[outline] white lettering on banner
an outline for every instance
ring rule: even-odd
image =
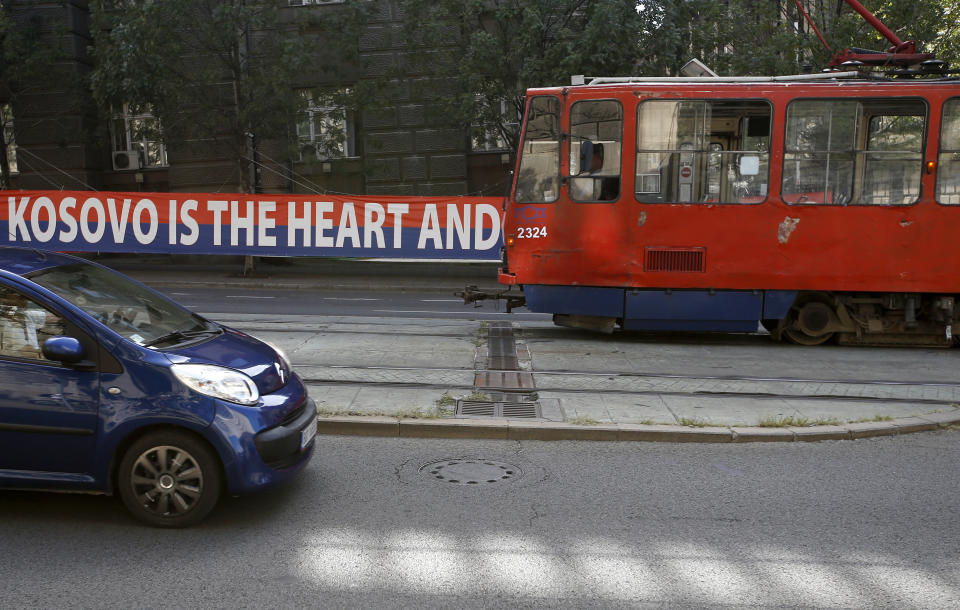
[[[180,236],[180,244],[188,246],[196,243],[199,238],[199,225],[191,213],[197,211],[200,203],[192,198],[183,203],[180,209],[181,212],[180,217],[181,222],[189,229],[189,233]],[[174,216],[170,223],[176,224],[175,220],[176,216]]]
[[[38,193],[34,196],[8,196],[7,241],[69,244],[78,241],[103,249],[113,245],[132,247],[150,246],[159,251],[178,246],[199,246],[202,251],[213,252],[222,247],[257,248],[266,253],[283,245],[278,232],[286,231],[286,247],[290,249],[353,249],[402,250],[404,217],[411,212],[411,203],[308,201],[227,200],[163,199],[168,211],[161,219],[158,204],[150,198],[127,198],[125,193],[102,193],[78,200],[76,196],[57,197],[53,194]],[[496,206],[484,203],[451,203],[446,202],[415,204],[423,210],[416,250],[489,250],[499,242],[500,213]],[[196,216],[203,214],[211,228],[202,227]],[[159,236],[162,221],[168,224],[166,236]],[[445,206],[445,221],[441,224],[439,208]],[[392,229],[392,241],[385,235]]]
[[[128,218],[130,205],[132,200],[128,199],[123,200],[122,207],[119,220],[117,217],[116,202],[113,198],[107,198],[107,206],[109,213],[109,220],[115,244],[122,244],[124,240]]]
[[[221,233],[222,229],[222,213],[229,208],[229,202],[220,200],[212,200],[207,202],[207,210],[213,213],[214,220],[213,227],[213,245],[218,246],[222,245],[222,237]]]
[[[442,242],[442,237],[439,226],[439,222],[437,210],[435,204],[426,204],[424,209],[417,249],[425,249],[427,239],[434,241],[434,249],[440,249],[443,247]]]
[[[488,250],[496,245],[500,237],[500,224],[501,220],[499,212],[495,206],[488,204],[479,204],[476,206],[474,250]],[[484,218],[489,218],[491,230],[486,240],[482,236],[484,224]],[[464,245],[466,249],[470,245]]]
[[[373,240],[375,235],[376,241],[376,247],[383,248],[385,240],[382,227],[385,221],[385,210],[381,204],[367,202],[364,208],[364,247],[369,248],[373,247]]]
[[[334,246],[333,238],[325,235],[326,230],[333,228],[333,220],[326,217],[326,213],[332,213],[334,206],[333,202],[316,202],[316,221],[315,246],[318,248],[329,248]]]
[[[254,206],[254,202],[250,201],[246,201],[246,213],[243,217],[239,215],[239,201],[231,201],[231,219],[230,223],[231,239],[230,243],[232,247],[239,245],[239,231],[244,229],[246,239],[245,246],[254,246],[254,227],[255,223]]]
[[[25,221],[25,215],[30,199],[29,197],[22,197],[19,206],[17,205],[16,198],[12,196],[8,198],[8,240],[12,242],[17,241],[17,233],[20,232],[20,239],[27,242],[31,241],[29,230]]]
[[[148,245],[152,243],[156,237],[159,228],[158,219],[158,213],[155,205],[150,199],[141,199],[134,208],[132,220],[134,237],[140,243],[144,245]],[[143,225],[142,216],[145,211],[148,217],[148,228],[147,232],[143,232]]]
[[[31,213],[31,229],[34,237],[40,242],[49,242],[53,237],[57,229],[56,214],[53,202],[47,197],[40,197],[35,200]],[[46,229],[41,229],[40,224],[40,211],[46,211],[47,215],[47,225]]]
[[[258,224],[257,245],[263,247],[276,247],[276,236],[267,232],[275,228],[275,219],[272,215],[276,210],[276,203],[272,201],[260,201],[258,207],[257,226]],[[268,211],[272,216],[267,216]]]
[[[72,214],[68,211],[76,207],[77,200],[73,197],[67,197],[60,202],[59,209],[59,216],[61,221],[67,225],[67,231],[61,231],[59,238],[62,243],[71,243],[78,236],[78,225]]]
[[[80,212],[80,227],[81,233],[85,241],[92,244],[100,242],[106,230],[106,213],[101,202],[97,199],[92,197],[85,200]],[[91,232],[89,227],[91,210],[96,213],[96,229]]]
[[[359,233],[353,202],[344,202],[342,209],[338,229],[335,247],[340,248],[344,245],[346,238],[350,238],[353,247],[361,247]]]
[[[169,200],[168,217],[168,245],[176,245],[177,241],[177,228],[178,224],[177,203],[178,202],[174,199]]]
[[[388,204],[387,208],[388,212],[393,216],[393,246],[396,250],[401,248],[402,234],[402,216],[409,211],[409,204]]]
[[[460,240],[461,247],[469,249],[470,245],[470,204],[464,205],[464,219],[460,217],[457,204],[447,204],[446,250],[453,249],[454,245],[453,233],[455,228]]]
[[[287,247],[296,247],[296,232],[301,230],[303,237],[303,247],[309,248],[311,244],[311,231],[312,227],[311,218],[311,202],[303,202],[303,216],[297,216],[297,202],[288,201],[287,228]]]

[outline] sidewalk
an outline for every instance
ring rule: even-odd
[[[844,440],[924,431],[960,425],[960,384],[912,382],[891,370],[877,369],[892,382],[812,381],[761,377],[750,364],[739,376],[685,376],[611,367],[618,374],[601,374],[603,363],[664,358],[656,344],[587,333],[563,336],[576,345],[550,339],[556,331],[552,324],[502,316],[537,343],[519,341],[520,372],[529,373],[536,387],[527,392],[497,392],[477,385],[478,374],[486,370],[486,323],[476,320],[353,317],[347,316],[281,316],[204,312],[219,321],[269,341],[286,350],[319,406],[321,433],[460,438],[690,442],[739,442]],[[496,263],[379,262],[301,259],[261,262],[252,277],[240,277],[239,263],[141,260],[130,257],[111,257],[98,260],[158,288],[191,285],[292,289],[458,290],[468,284],[495,287]],[[467,403],[484,407],[537,404],[535,417],[469,417],[460,407]],[[953,379],[948,370],[955,359],[937,358],[928,379]],[[820,358],[860,357],[862,348],[825,348]],[[681,343],[667,347],[683,363],[684,351],[702,347]],[[735,344],[721,349],[743,349]]]

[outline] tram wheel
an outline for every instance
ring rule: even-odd
[[[787,337],[790,341],[796,344],[809,346],[820,345],[828,342],[835,337],[835,332],[817,332],[827,327],[830,321],[832,307],[829,296],[823,293],[811,293],[798,297],[781,328],[781,333]]]

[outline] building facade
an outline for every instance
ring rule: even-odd
[[[400,10],[393,2],[374,3],[357,42],[361,66],[356,79],[392,79],[386,99],[360,113],[338,113],[308,99],[307,112],[290,120],[301,153],[291,159],[277,146],[251,138],[251,183],[261,192],[366,194],[371,195],[503,195],[508,190],[513,154],[501,141],[472,141],[469,125],[451,126],[437,115],[434,103],[444,88],[427,77],[410,74],[397,77],[399,67],[408,65]],[[42,35],[59,50],[53,78],[42,77],[15,95],[0,93],[10,172],[10,188],[174,192],[230,192],[240,190],[235,163],[212,147],[196,147],[169,140],[148,107],[96,108],[84,81],[95,64],[89,2],[85,0],[16,0],[4,2],[18,23],[40,24]],[[282,19],[298,17],[297,12],[336,10],[337,0],[278,0]],[[307,97],[311,87],[326,84],[305,75],[303,91]],[[327,137],[331,131],[339,132],[333,146]]]

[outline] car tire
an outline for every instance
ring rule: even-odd
[[[127,509],[140,521],[158,527],[186,527],[197,523],[207,516],[216,505],[222,492],[223,479],[219,460],[214,452],[204,441],[189,433],[178,430],[164,430],[150,433],[134,442],[125,452],[120,463],[117,481],[120,495]]]

